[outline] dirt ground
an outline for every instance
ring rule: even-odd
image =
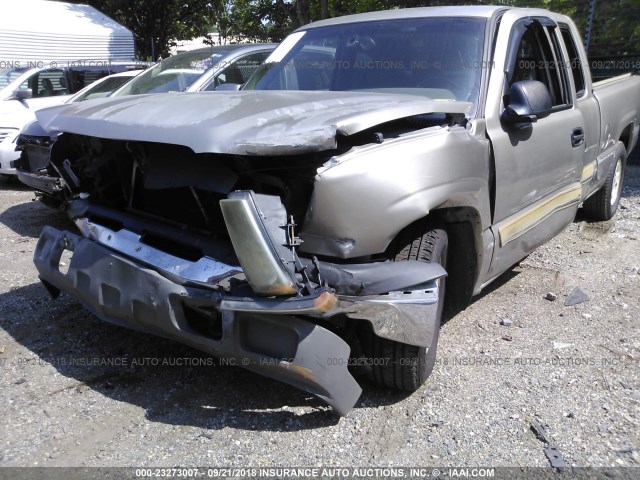
[[[32,201],[33,193],[15,183],[0,186],[0,466],[441,466],[503,466],[550,467],[543,443],[529,427],[536,420],[547,426],[549,442],[557,447],[567,467],[616,467],[620,477],[640,471],[621,468],[640,466],[640,166],[629,166],[620,210],[612,222],[587,223],[579,218],[558,237],[542,247],[492,285],[470,307],[447,322],[441,332],[437,366],[428,382],[412,396],[390,392],[365,383],[363,396],[348,417],[338,418],[324,404],[303,392],[235,367],[220,365],[217,360],[173,342],[106,324],[92,316],[67,294],[53,301],[38,281],[31,257],[43,225],[72,229],[64,214]],[[577,286],[590,300],[566,307],[565,299]]]

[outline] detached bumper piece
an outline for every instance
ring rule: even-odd
[[[52,293],[61,290],[76,296],[87,309],[103,320],[119,325],[152,333],[181,342],[220,357],[236,359],[238,365],[266,376],[285,382],[322,398],[340,415],[346,415],[360,396],[362,390],[347,370],[350,348],[342,339],[328,330],[307,321],[291,316],[291,313],[311,313],[319,311],[316,300],[327,292],[322,292],[316,298],[262,299],[258,305],[251,299],[226,297],[221,293],[181,286],[150,269],[145,268],[91,241],[71,233],[44,227],[33,258],[41,279]],[[59,269],[60,259],[64,250],[74,252],[65,275]]]

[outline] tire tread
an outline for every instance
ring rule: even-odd
[[[375,335],[371,328],[366,328],[363,332],[361,338],[363,349],[371,358],[379,360],[384,358],[385,362],[373,362],[369,376],[372,381],[385,387],[411,392],[417,390],[425,380],[420,378],[420,364],[427,356],[420,353],[420,347],[386,339]],[[393,261],[417,260],[430,262],[438,248],[438,242],[446,241],[446,232],[441,229],[429,228],[425,222],[417,222],[411,226],[396,239],[389,248],[391,252],[398,251],[393,257]],[[444,247],[446,253],[446,242]],[[429,374],[432,366],[428,370]]]

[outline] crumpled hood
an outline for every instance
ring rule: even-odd
[[[111,139],[157,142],[187,146],[197,153],[224,153],[248,155],[274,155],[304,153],[336,148],[337,134],[350,135],[392,120],[427,113],[468,113],[473,106],[466,102],[437,102],[424,97],[399,94],[354,92],[263,91],[242,91],[145,95],[93,100],[70,105],[59,113],[43,111],[36,113],[38,119],[47,131],[59,131]]]

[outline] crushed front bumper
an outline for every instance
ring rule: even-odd
[[[261,299],[259,304],[247,298],[225,298],[220,293],[182,286],[95,243],[72,233],[44,227],[33,258],[41,279],[50,291],[63,290],[75,296],[94,314],[105,321],[173,339],[217,356],[236,359],[238,365],[266,376],[288,383],[322,398],[341,415],[346,415],[360,396],[362,390],[347,370],[350,348],[341,338],[328,330],[308,321],[297,318],[291,314],[323,314],[329,293],[325,291],[314,298],[283,300]],[[63,250],[74,252],[68,270],[64,275],[58,267]],[[219,325],[207,334],[197,327],[199,321]]]
[[[220,357],[235,358],[238,365],[295,386],[322,398],[340,414],[346,414],[358,399],[361,389],[349,372],[350,336],[342,333],[347,321],[368,322],[376,336],[415,346],[429,347],[439,326],[438,279],[447,274],[441,266],[417,261],[341,265],[294,257],[298,263],[295,269],[287,270],[285,239],[277,238],[284,221],[279,202],[253,204],[252,196],[234,196],[242,208],[226,209],[226,223],[234,226],[241,241],[232,242],[239,259],[245,258],[243,267],[235,266],[233,257],[225,256],[223,247],[210,240],[202,243],[198,238],[124,214],[76,200],[70,204],[69,213],[84,236],[44,227],[33,258],[41,279],[53,296],[64,290],[75,296],[94,314],[109,322],[176,340]],[[180,239],[184,245],[199,245],[211,249],[187,259],[157,248],[144,236],[150,233],[168,239]],[[280,285],[277,291],[286,290],[289,272],[297,290],[292,294],[256,294],[255,288],[268,288],[271,281]],[[64,250],[72,256],[67,271],[61,271],[60,262]],[[111,228],[92,219],[106,219]]]

